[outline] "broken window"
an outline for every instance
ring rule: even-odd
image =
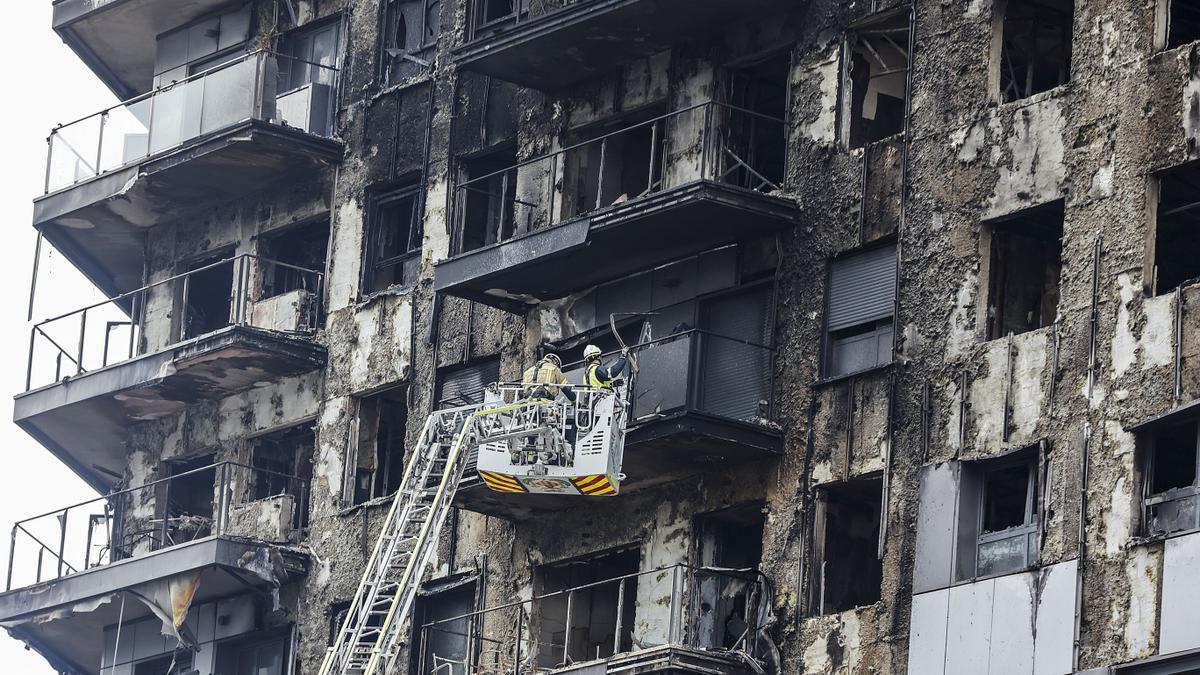
[[[1040,456],[1036,447],[1020,451],[1003,458],[964,463],[960,474],[960,534],[955,577],[960,580],[1022,571],[1037,562],[1040,503]]]
[[[904,129],[907,93],[907,73],[909,65],[909,17],[906,9],[866,23],[848,36],[845,82],[848,95],[844,95],[843,104],[846,108],[847,128],[845,134],[849,147],[854,148],[900,133]]]
[[[1070,77],[1071,36],[1074,5],[1073,0],[1008,0],[1003,4],[1002,21],[996,29],[1000,31],[998,69],[1001,100],[1009,102],[1025,98],[1066,83]]]
[[[499,380],[500,361],[498,356],[481,360],[471,364],[442,369],[438,374],[436,407],[440,409],[482,403],[486,386]]]
[[[285,228],[262,235],[260,239],[260,252],[267,259],[260,261],[262,280],[262,298],[269,298],[296,290],[318,291],[319,275],[325,272],[329,238],[329,226],[327,218],[323,217],[298,226]]]
[[[1191,284],[1200,279],[1200,201],[1196,195],[1200,193],[1200,165],[1190,164],[1159,175],[1157,182],[1157,199],[1155,205],[1155,225],[1153,287],[1156,294],[1166,293],[1178,287]]]
[[[562,204],[563,218],[570,218],[640,197],[657,189],[661,178],[663,152],[666,136],[663,130],[664,121],[657,119],[663,111],[659,108],[654,108],[572,132],[568,138],[568,145],[574,147],[565,153]]]
[[[1200,0],[1159,0],[1158,13],[1159,31],[1160,37],[1158,41],[1159,45],[1169,49],[1193,42],[1200,39]]]
[[[167,527],[165,531],[167,539],[162,545],[169,546],[202,538],[211,534],[214,511],[214,497],[217,478],[213,455],[209,454],[192,459],[166,461],[163,465],[165,475],[170,479],[159,484],[158,492],[165,505]]]
[[[463,181],[460,185],[460,253],[492,245],[512,237],[520,220],[521,229],[527,229],[533,214],[529,205],[523,204],[517,210],[517,162],[514,148],[504,148],[463,162]]]
[[[608,657],[632,649],[638,580],[636,576],[641,561],[638,549],[626,549],[540,566],[534,569],[535,595],[556,594],[536,601],[535,605],[539,668],[553,668],[572,663]]]
[[[1059,203],[1027,211],[1015,217],[990,224],[990,270],[988,276],[987,338],[994,339],[1010,334],[1018,334],[1050,325],[1056,320],[1059,296],[1059,281],[1062,262],[1063,204]]]
[[[733,106],[727,113],[726,151],[731,156],[725,156],[726,168],[721,180],[744,188],[768,191],[783,184],[787,145],[783,123],[787,114],[788,104],[787,100],[791,66],[790,52],[783,51],[754,62],[728,69],[722,92],[725,100]]]
[[[696,523],[698,547],[697,555],[699,566],[739,570],[757,570],[761,559],[765,517],[762,504],[746,505],[699,516]],[[708,649],[734,649],[753,617],[745,616],[749,588],[740,576],[697,576],[697,591],[699,598],[697,622],[698,646]]]
[[[464,675],[476,672],[467,661],[478,657],[478,653],[472,653],[472,646],[478,649],[478,643],[471,645],[472,618],[467,616],[475,610],[476,596],[476,580],[466,580],[451,584],[444,588],[422,590],[417,596],[413,608],[411,645],[422,646],[410,650],[411,666],[409,672],[421,675]]]
[[[371,196],[368,217],[368,230],[367,263],[365,267],[364,290],[367,294],[385,290],[394,286],[405,286],[414,284],[419,276],[423,229],[420,211],[421,190],[415,186]]]
[[[830,267],[826,317],[825,377],[836,377],[866,370],[890,363],[892,359],[894,303],[896,278],[896,247],[888,245],[832,260]]]
[[[1146,534],[1164,534],[1197,529],[1200,525],[1198,474],[1198,435],[1200,427],[1196,420],[1153,430],[1149,435],[1144,462],[1143,496],[1145,509]]]
[[[882,564],[879,555],[880,521],[882,509],[882,480],[877,478],[850,481],[817,489],[814,513],[814,535],[810,583],[811,611],[815,614],[835,613],[875,603],[881,599]]]
[[[518,2],[522,16],[528,12],[530,0],[474,0],[472,7],[475,23],[475,28],[483,28],[515,18]]]
[[[390,85],[429,71],[440,31],[441,0],[388,0],[385,7],[382,40],[381,75],[384,85]]]
[[[187,268],[186,284],[182,284],[184,311],[181,317],[181,339],[188,339],[209,333],[230,325],[233,287],[233,264],[221,262],[226,255],[215,255],[191,263]]]
[[[233,675],[284,675],[292,670],[288,668],[289,650],[288,634],[281,632],[265,634],[259,633],[251,634],[245,637],[216,644],[214,673],[222,675],[228,674]]]
[[[357,427],[358,442],[356,462],[354,466],[352,505],[393,494],[399,487],[403,475],[407,408],[407,387],[397,387],[359,399]]]
[[[292,528],[299,530],[307,525],[307,487],[312,475],[312,458],[315,445],[315,435],[311,424],[303,424],[259,436],[250,441],[251,470],[253,474],[250,481],[250,498],[256,500],[282,495],[291,495],[295,500]]]

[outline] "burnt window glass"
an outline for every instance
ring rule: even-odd
[[[414,284],[420,274],[420,257],[423,235],[423,225],[420,218],[420,206],[421,192],[415,186],[371,197],[368,216],[369,232],[367,252],[368,257],[364,289],[366,293],[381,291],[393,286]]]

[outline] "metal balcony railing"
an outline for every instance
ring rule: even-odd
[[[774,349],[768,346],[701,330],[692,329],[633,346],[629,350],[639,363],[639,372],[625,374],[629,378],[631,409],[629,423],[630,427],[676,413],[697,412],[738,421],[767,425],[773,421]],[[582,382],[584,363],[576,362],[564,366],[564,373],[571,382]],[[612,362],[613,353],[605,355],[605,362]]]
[[[731,652],[756,660],[765,657],[769,641],[762,634],[767,625],[771,601],[770,583],[760,571],[700,568],[681,564],[590,583],[419,625],[418,655],[414,660],[418,675],[532,675],[580,663],[664,645]]]
[[[220,462],[18,521],[11,530],[6,589],[10,590],[86,571],[114,562],[216,535],[230,535],[256,539],[297,541],[307,527],[309,484],[307,479],[231,462]],[[255,506],[284,509],[276,521],[280,529],[269,533],[258,530],[266,520],[255,510]]]
[[[77,375],[134,358],[228,326],[239,325],[303,334],[314,332],[320,320],[324,273],[250,254],[239,254],[40,322],[31,327],[26,383],[26,390],[60,381],[64,376]],[[272,302],[288,305],[288,311],[273,311]]]
[[[192,75],[73,122],[57,126],[49,134],[44,190],[50,193],[161,154],[250,119],[296,128],[318,136],[329,136],[339,69],[261,50]],[[292,89],[279,91],[281,82],[288,82]]]
[[[698,180],[714,181],[761,193],[779,189],[786,174],[786,137],[784,120],[727,104],[705,102],[632,125],[486,175],[476,177],[455,186],[452,218],[460,232],[458,253],[497,243],[545,226],[567,221]]]

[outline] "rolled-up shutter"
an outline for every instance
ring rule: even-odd
[[[831,265],[826,325],[827,331],[835,331],[890,317],[894,311],[896,260],[896,249],[894,245],[870,250],[833,261]]]
[[[438,408],[462,406],[482,402],[484,389],[489,384],[496,382],[499,376],[499,359],[489,359],[478,363],[448,371],[441,375],[438,391]]]

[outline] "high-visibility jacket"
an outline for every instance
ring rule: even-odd
[[[602,388],[612,390],[614,386],[612,379],[601,375],[601,371],[602,367],[600,363],[593,363],[588,365],[585,372],[584,382],[585,386]],[[606,369],[604,374],[607,375]]]
[[[549,360],[542,360],[526,370],[522,381],[527,391],[544,398],[554,398],[569,382],[559,367]]]

